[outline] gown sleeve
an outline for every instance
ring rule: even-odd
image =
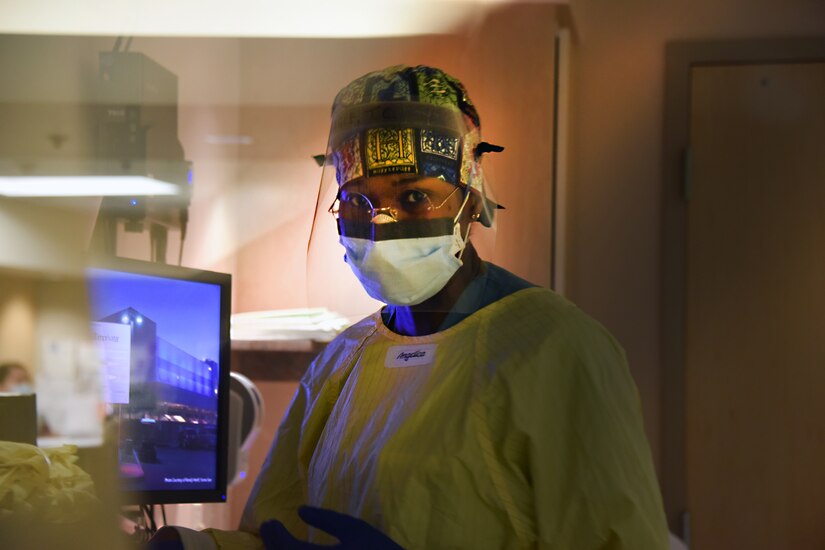
[[[303,540],[308,539],[308,526],[298,517],[297,508],[307,503],[307,471],[317,442],[360,348],[366,338],[375,329],[366,319],[338,336],[312,363],[302,379],[275,437],[246,505],[238,531],[207,530],[220,549],[244,550],[263,549],[263,544],[259,535],[260,524],[276,518],[296,537]]]
[[[660,492],[644,430],[639,399],[623,350],[606,330],[573,306],[554,308],[551,315],[539,312],[520,329],[524,342],[532,340],[534,352],[521,351],[523,359],[505,384],[510,390],[511,423],[509,428],[523,434],[524,448],[523,476],[532,487],[535,533],[539,548],[593,550],[662,550],[668,548],[666,523]]]
[[[237,531],[228,531],[213,529],[206,530],[220,549],[259,550],[264,548],[259,535],[259,527],[263,522],[273,518],[279,519],[297,536],[302,536],[303,523],[297,518],[297,508],[306,501],[306,486],[298,460],[298,447],[300,442],[301,428],[307,405],[309,388],[302,381],[278,430],[266,460],[252,490]]]

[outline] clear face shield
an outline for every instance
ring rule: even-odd
[[[480,165],[482,153],[498,149],[480,141],[480,133],[475,121],[455,106],[407,101],[378,101],[353,105],[335,105],[308,253],[308,284],[310,305],[324,306],[354,321],[373,312],[385,304],[420,308],[445,306],[434,298],[469,259],[477,263],[476,249],[482,257],[494,246],[496,203]]]

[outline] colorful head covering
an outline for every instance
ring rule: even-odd
[[[339,187],[357,178],[396,173],[412,173],[440,179],[462,187],[473,186],[472,170],[478,153],[476,149],[480,141],[480,122],[478,114],[463,85],[456,79],[436,68],[424,66],[411,67],[398,65],[364,75],[343,88],[336,97],[332,109],[331,154]]]

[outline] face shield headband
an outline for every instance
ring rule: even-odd
[[[492,221],[492,210],[498,206],[485,197],[484,181],[477,158],[485,152],[500,151],[499,147],[479,141],[480,132],[471,120],[460,111],[435,104],[400,102],[377,102],[369,104],[337,107],[333,114],[327,161],[334,166],[339,192],[329,211],[337,213],[342,187],[351,182],[389,174],[437,179],[453,185],[467,197],[468,189],[477,194],[483,206],[480,221],[488,227]],[[428,236],[447,234],[452,228],[447,219],[435,223],[431,220],[372,227],[366,219],[355,220],[338,217],[338,234],[378,240],[401,238],[406,235]]]
[[[471,185],[471,173],[480,136],[478,129],[469,122],[461,112],[431,104],[400,102],[382,102],[378,103],[337,108],[333,114],[330,142],[331,161],[335,164],[337,184],[341,186],[358,178],[389,174],[414,174],[438,179],[462,187]]]

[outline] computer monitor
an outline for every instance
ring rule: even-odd
[[[229,397],[229,366],[230,344],[229,332],[231,275],[141,261],[114,258],[95,262],[87,271],[93,334],[101,350],[104,398],[108,412],[107,428],[117,443],[118,465],[125,503],[153,504],[226,501]]]

